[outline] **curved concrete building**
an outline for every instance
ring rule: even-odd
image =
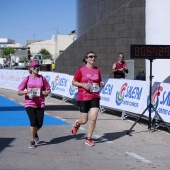
[[[56,61],[56,71],[59,72],[74,75],[75,71],[83,64],[82,60],[85,54],[89,51],[94,51],[98,57],[97,58],[96,65],[101,69],[101,73],[103,78],[113,78],[112,67],[113,63],[117,60],[118,55],[120,52],[124,53],[126,61],[127,59],[130,63],[134,63],[134,69],[132,64],[129,69],[132,80],[139,71],[145,70],[145,60],[130,60],[130,44],[145,44],[145,0],[77,0],[77,40],[72,43],[59,57]]]

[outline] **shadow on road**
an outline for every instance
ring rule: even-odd
[[[0,152],[7,147],[13,147],[9,144],[14,140],[16,139],[14,138],[0,138]]]
[[[101,143],[109,141],[113,141],[118,139],[126,135],[127,135],[128,130],[125,130],[121,132],[106,133],[104,133],[104,135],[97,139],[92,139],[96,142],[94,143]],[[129,136],[131,136],[130,134]]]
[[[78,134],[74,136],[74,135],[61,136],[61,137],[54,138],[48,142],[42,141],[41,140],[38,144],[39,146],[43,145],[47,145],[56,144],[62,143],[69,140],[73,139],[77,140],[84,139],[86,138],[86,134],[84,133],[80,133],[82,134]],[[127,135],[128,130],[124,130],[126,131],[118,132],[110,133],[106,133],[101,137],[97,139],[93,138],[93,141],[96,143],[102,143],[104,142],[116,140],[126,135]],[[108,140],[103,140],[103,139],[107,139]]]
[[[38,143],[38,146],[45,145],[57,144],[62,143],[69,140],[74,139],[76,140],[85,139],[85,134],[83,133],[79,134],[75,135],[77,136],[71,135],[63,136],[51,139],[49,142],[41,141]]]

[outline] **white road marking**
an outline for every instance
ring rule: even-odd
[[[99,135],[94,135],[97,139],[101,139],[99,140],[105,142],[109,143],[113,143],[114,142],[110,141],[107,139]]]
[[[83,131],[87,130],[86,129],[82,127],[78,128]]]
[[[61,119],[61,118],[57,116],[53,116],[56,118]]]
[[[46,115],[49,115],[49,113],[45,112]]]
[[[16,99],[10,98],[9,99],[14,101]]]
[[[5,97],[4,96],[4,95],[1,94],[1,96]]]
[[[66,119],[59,118],[61,119],[59,120],[66,121]]]
[[[127,154],[145,163],[150,163],[152,162],[148,160],[132,152],[126,152]]]
[[[67,120],[57,116],[53,116],[56,118],[66,122]]]
[[[24,103],[20,102],[19,103],[20,105],[24,105]]]

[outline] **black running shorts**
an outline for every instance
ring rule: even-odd
[[[94,98],[94,99],[86,101],[78,101],[79,109],[81,113],[88,113],[91,107],[92,108],[99,108],[99,103],[100,99],[98,98]]]

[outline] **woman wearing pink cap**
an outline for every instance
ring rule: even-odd
[[[38,130],[42,127],[43,123],[44,116],[45,98],[51,92],[49,83],[47,82],[46,78],[38,74],[38,73],[40,69],[40,64],[36,61],[34,61],[30,63],[29,71],[30,75],[23,79],[23,80],[19,86],[18,87],[18,95],[22,96],[25,95],[25,101],[24,105],[30,121],[30,129],[31,141],[29,147],[29,148],[34,149],[35,147],[35,141],[37,142],[39,141],[39,137],[37,133]]]

